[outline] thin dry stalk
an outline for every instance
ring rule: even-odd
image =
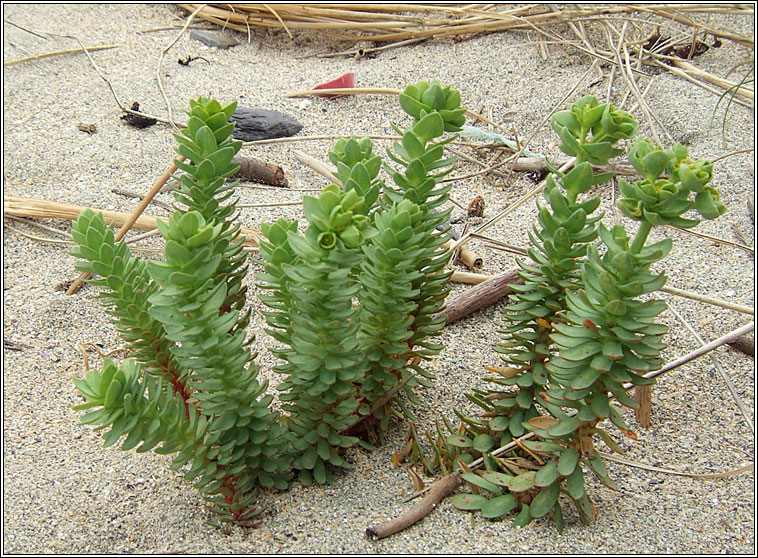
[[[202,5],[187,17],[184,25],[176,37],[167,47],[163,49],[156,64],[155,76],[161,94],[166,104],[168,113],[168,120],[173,128],[179,133],[179,128],[175,123],[173,117],[173,109],[164,89],[161,74],[161,65],[164,57],[168,51],[172,48],[185,32],[194,18],[200,10],[202,10],[207,5]]]
[[[317,95],[332,94],[346,95],[359,94],[386,94],[397,95],[401,93],[401,90],[390,88],[325,88],[321,89],[302,90],[287,94],[286,97],[291,98]]]
[[[644,464],[603,452],[596,452],[605,459],[631,467],[643,469],[648,471],[677,476],[682,476],[697,479],[714,479],[737,475],[752,471],[754,467],[754,463],[750,463],[739,468],[717,473],[693,473],[678,471],[666,468],[662,468]]]
[[[123,112],[130,114],[147,118],[151,118],[164,123],[170,123],[168,120],[128,108],[122,103],[115,89],[110,81],[100,69],[94,61],[89,52],[89,48],[84,46],[82,42],[77,36],[51,33],[44,34],[33,31],[20,26],[9,21],[8,23],[24,31],[49,41],[49,36],[54,36],[64,38],[71,39],[77,42],[81,46],[78,51],[84,52],[94,70],[109,88],[119,109]]]
[[[84,48],[79,48],[77,49],[68,49],[44,53],[13,60],[3,63],[4,66],[10,66],[30,61],[68,54],[84,52]],[[94,51],[110,49],[121,47],[123,45],[102,45],[98,46],[85,47],[89,51]]]
[[[753,434],[755,434],[755,429],[754,422],[751,418],[734,385],[721,364],[719,360],[715,357],[713,353],[709,353],[709,357],[722,378],[747,424]],[[669,308],[677,318],[689,331],[701,346],[706,345],[701,337],[691,325],[674,307],[669,304]]]
[[[749,246],[727,240],[703,233],[697,232],[691,229],[684,229],[676,227],[670,227],[676,230],[695,236],[702,238],[707,239],[716,243],[720,243],[729,245],[738,248],[747,252],[754,255],[754,249]]]
[[[687,72],[676,67],[665,64],[653,57],[653,63],[666,69],[676,75],[683,78],[704,89],[719,96],[723,95],[723,91],[706,84],[701,81],[694,78]],[[733,97],[731,101],[750,108],[754,108],[754,104],[740,97]],[[653,53],[652,52],[653,56],[658,56]]]
[[[659,289],[661,291],[676,296],[707,303],[713,305],[740,312],[745,314],[754,315],[754,308],[718,299],[690,291],[683,290],[668,286],[664,286]]]
[[[17,222],[49,232],[63,236],[67,238],[70,237],[70,233],[61,230],[56,228],[47,226],[28,219],[12,215],[6,213],[3,216]]]
[[[5,224],[5,227],[10,230],[20,235],[32,240],[49,243],[56,244],[62,244],[67,245],[72,243],[71,241],[67,240],[56,239],[48,237],[44,237],[28,233],[10,225]]]
[[[362,57],[368,54],[382,52],[395,48],[419,43],[428,39],[421,38],[419,39],[408,39],[377,47],[355,49],[334,53],[326,53],[315,56],[318,58],[330,58],[348,56],[358,56]]]
[[[284,202],[274,202],[262,203],[240,204],[236,204],[236,207],[241,209],[244,208],[260,208],[279,207],[301,205],[303,201],[288,201]]]

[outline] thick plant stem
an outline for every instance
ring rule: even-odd
[[[459,472],[455,472],[434,483],[431,487],[428,494],[417,504],[411,509],[394,519],[381,524],[379,526],[367,528],[366,535],[373,540],[378,540],[392,535],[412,525],[433,511],[445,497],[451,494],[464,483]]]
[[[630,251],[634,254],[638,254],[644,245],[650,232],[652,229],[653,225],[646,221],[641,221],[640,226],[631,246]]]

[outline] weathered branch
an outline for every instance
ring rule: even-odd
[[[515,270],[511,270],[507,272],[495,275],[451,298],[446,303],[446,307],[440,314],[445,316],[447,325],[476,311],[492,304],[513,291],[510,285],[524,283]]]
[[[433,511],[445,497],[451,494],[463,484],[459,471],[446,476],[432,484],[426,496],[413,507],[406,512],[395,518],[375,527],[369,527],[366,531],[366,536],[373,540],[378,540],[392,535],[412,525]]]
[[[263,161],[250,157],[236,157],[232,160],[240,164],[240,168],[234,176],[244,178],[252,182],[257,182],[284,187],[288,187],[288,181],[281,166]]]
[[[728,343],[731,347],[740,351],[754,359],[755,359],[755,347],[754,340],[747,337],[741,336]]]

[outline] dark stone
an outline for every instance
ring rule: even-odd
[[[131,113],[127,113],[120,118],[131,126],[137,128],[145,128],[156,124],[157,120],[151,117],[148,117],[137,115]],[[131,110],[137,112],[141,111],[139,103],[135,101],[132,105]]]
[[[298,133],[303,127],[297,120],[280,112],[264,109],[251,109],[238,107],[229,120],[235,122],[234,138],[243,141],[251,141],[292,136]]]
[[[222,49],[226,49],[240,44],[238,41],[219,31],[201,30],[192,30],[190,34],[190,39],[202,42],[208,46]]]

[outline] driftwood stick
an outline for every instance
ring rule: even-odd
[[[458,259],[471,269],[480,269],[483,265],[483,258],[477,253],[472,251],[463,245],[458,254]],[[449,240],[442,245],[449,249],[450,249],[455,241]]]
[[[240,168],[234,176],[244,178],[252,182],[258,182],[283,187],[288,187],[288,181],[281,166],[263,161],[250,157],[235,157],[232,161],[240,164]]]
[[[451,494],[464,483],[459,473],[455,472],[446,476],[432,484],[426,496],[413,507],[406,512],[395,518],[375,527],[369,527],[366,531],[366,536],[373,540],[378,540],[392,535],[412,525],[433,511],[445,497]]]
[[[755,359],[755,347],[754,340],[747,337],[741,336],[728,343],[731,347],[740,351],[754,359]]]
[[[437,481],[431,485],[428,495],[408,512],[375,528],[367,528],[366,535],[376,540],[389,536],[413,524],[433,511],[442,499],[456,490],[464,482],[458,477],[457,484],[453,485],[456,481],[447,479],[460,474],[455,472]],[[710,351],[723,344],[732,342],[736,338],[740,337],[754,330],[754,321],[743,326],[695,350],[655,371],[649,372],[643,375],[644,378],[653,378],[663,374]],[[490,452],[495,457],[502,455],[518,447],[522,441],[531,439],[535,436],[534,432],[530,432]],[[483,456],[468,464],[469,469],[479,468],[483,463]],[[624,390],[628,390],[635,386],[630,382],[623,384]],[[576,415],[576,410],[572,409],[567,412],[570,417]]]
[[[451,298],[446,303],[446,308],[440,313],[445,316],[447,325],[476,311],[492,304],[503,297],[513,292],[510,285],[516,283],[523,283],[522,279],[518,276],[515,269],[507,272],[495,275],[484,281]]]

